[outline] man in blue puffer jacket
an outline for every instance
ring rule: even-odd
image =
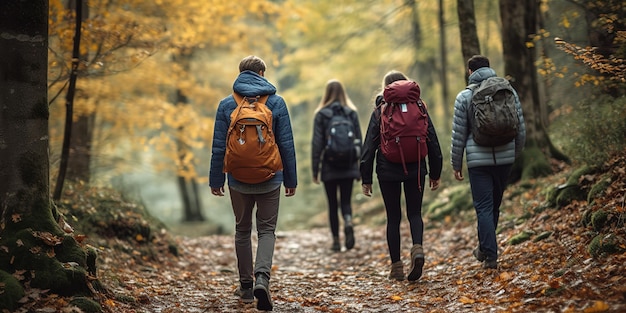
[[[284,99],[276,94],[276,89],[264,76],[266,66],[263,60],[255,56],[248,56],[241,61],[239,67],[240,73],[233,85],[233,91],[245,97],[251,97],[269,95],[266,105],[272,112],[273,130],[283,164],[283,170],[278,172],[268,181],[257,184],[249,184],[238,181],[229,174],[223,173],[227,134],[230,123],[230,115],[238,105],[231,95],[221,100],[216,113],[209,176],[209,183],[213,196],[224,196],[225,177],[228,179],[229,192],[236,222],[235,244],[240,282],[239,295],[244,303],[251,303],[257,297],[257,306],[259,310],[271,311],[273,307],[269,286],[270,274],[275,243],[275,231],[277,222],[281,184],[285,185],[285,196],[289,197],[295,195],[297,182],[295,148],[289,113]],[[251,240],[252,220],[255,203],[257,208],[256,221],[258,240],[256,259],[253,264]]]
[[[526,134],[521,105],[517,93],[515,93],[517,112],[519,120],[518,133],[514,140],[506,144],[495,147],[487,147],[476,144],[473,139],[470,128],[468,114],[471,103],[472,93],[471,89],[465,89],[456,96],[452,129],[451,162],[455,178],[460,181],[464,179],[462,172],[464,150],[466,152],[467,164],[473,201],[477,216],[479,246],[473,250],[473,254],[479,261],[483,262],[483,268],[497,268],[498,246],[497,248],[496,232],[499,216],[499,209],[510,172],[515,159],[521,155],[525,142]],[[489,61],[485,56],[476,55],[468,60],[469,84],[477,84],[490,77],[496,76],[495,71],[489,67]]]

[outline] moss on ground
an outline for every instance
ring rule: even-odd
[[[25,292],[20,282],[12,275],[4,271],[0,270],[0,309],[5,309],[11,312],[18,308],[19,304],[19,300],[25,296]]]

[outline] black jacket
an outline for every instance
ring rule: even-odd
[[[323,108],[316,113],[314,120],[314,125],[312,141],[312,173],[313,177],[317,177],[321,171],[320,181],[327,181],[341,179],[360,179],[359,167],[359,158],[355,159],[354,163],[349,167],[344,167],[338,168],[323,160],[323,154],[326,144],[326,130],[329,122],[333,115],[333,106],[340,106],[340,102],[335,102]],[[362,143],[362,135],[357,112],[345,106],[343,108],[346,114],[350,119],[355,127],[355,138]]]
[[[376,160],[376,172],[379,181],[404,181],[408,179],[417,179],[418,171],[418,163],[421,168],[420,173],[424,176],[427,172],[427,162],[423,161],[405,164],[409,173],[405,176],[402,164],[390,162],[379,152],[380,144],[380,103],[383,97],[379,95],[376,99],[376,109],[372,112],[366,134],[360,165],[361,178],[363,184],[372,184],[373,178],[373,174],[374,160]],[[443,158],[436,131],[431,120],[429,114],[428,119],[428,139],[427,143],[428,149],[428,169],[430,169],[429,176],[432,179],[439,179],[442,171],[442,162]]]

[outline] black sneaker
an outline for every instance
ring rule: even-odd
[[[353,227],[352,225],[347,225],[344,230],[345,236],[345,245],[347,250],[349,250],[353,248],[355,244],[355,241]]]
[[[273,305],[269,288],[269,278],[266,274],[260,273],[256,275],[256,283],[253,289],[254,297],[258,298],[257,299],[257,309],[264,311],[273,311]]]
[[[480,262],[481,262],[485,261],[486,257],[482,251],[481,252],[480,247],[476,247],[473,251],[473,254],[476,259]]]

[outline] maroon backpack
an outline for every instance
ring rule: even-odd
[[[399,80],[388,85],[384,88],[383,95],[383,102],[381,105],[381,112],[380,129],[381,139],[380,150],[388,161],[396,163],[402,163],[405,175],[409,175],[405,164],[419,162],[426,157],[428,150],[426,142],[428,135],[428,118],[426,106],[420,97],[420,87],[416,82],[407,80]],[[418,168],[418,181],[422,180],[421,179]]]

